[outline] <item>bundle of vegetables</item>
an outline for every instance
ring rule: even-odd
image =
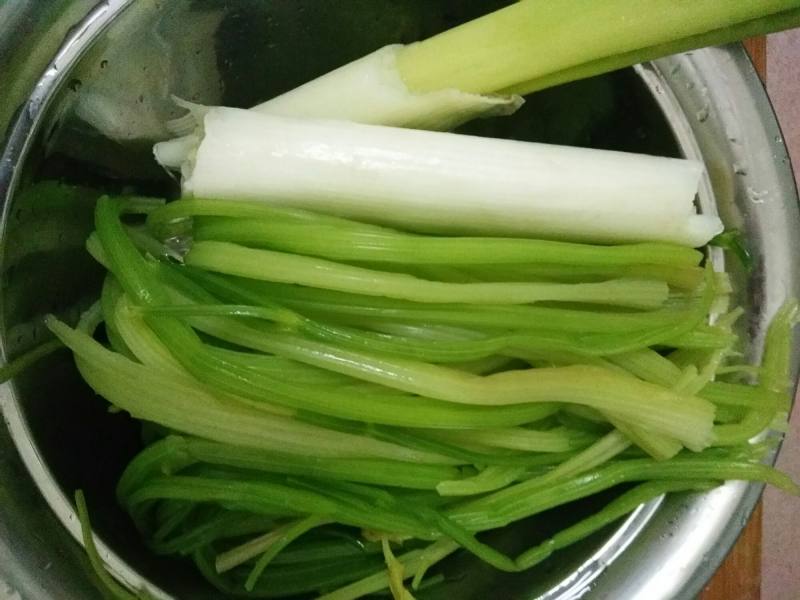
[[[710,311],[724,309],[730,288],[724,275],[701,266],[701,252],[669,243],[598,245],[530,239],[422,235],[310,212],[253,202],[194,199],[171,202],[105,197],[98,202],[89,250],[109,271],[101,299],[75,330],[51,317],[49,327],[72,350],[83,378],[116,407],[146,422],[150,444],[127,466],[117,494],[155,553],[189,556],[211,583],[234,596],[277,597],[314,592],[329,598],[355,598],[390,587],[397,598],[409,598],[404,579],[415,589],[442,581],[441,574],[422,579],[429,568],[457,550],[469,551],[498,569],[511,572],[528,568],[668,491],[704,490],[730,479],[768,482],[793,493],[800,491],[787,477],[759,462],[768,446],[748,441],[786,416],[790,335],[798,304],[790,302],[774,317],[761,367],[736,364],[735,308],[709,324]],[[481,540],[480,535],[611,488],[619,493],[604,508],[516,556],[507,556]],[[126,225],[123,213],[147,213],[145,225]],[[102,319],[107,346],[91,335]],[[757,385],[734,382],[758,372]]]
[[[706,490],[726,480],[765,481],[797,495],[800,488],[761,461],[770,444],[752,438],[786,421],[789,386],[789,347],[799,305],[789,300],[772,319],[761,365],[739,364],[734,323],[742,310],[728,307],[729,281],[697,251],[723,229],[717,217],[696,214],[693,203],[703,166],[694,162],[405,130],[397,127],[446,130],[474,117],[509,114],[523,101],[517,95],[686,49],[796,25],[800,20],[798,0],[752,2],[619,0],[548,3],[525,0],[419,44],[388,47],[249,111],[189,105],[190,115],[171,124],[180,137],[155,146],[158,162],[182,171],[185,199],[166,204],[146,198],[102,198],[88,249],[109,270],[100,301],[74,329],[51,316],[49,328],[70,349],[85,380],[115,406],[143,421],[147,444],[119,480],[118,497],[155,553],[190,557],[212,584],[233,596],[278,597],[312,593],[342,600],[388,589],[398,600],[444,579],[434,566],[454,552],[470,552],[500,571],[525,570],[667,492]],[[486,542],[486,533],[609,489],[617,493],[602,509],[514,557]],[[125,215],[147,215],[135,226]]]

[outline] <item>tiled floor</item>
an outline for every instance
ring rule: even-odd
[[[762,573],[762,600],[798,600],[800,594],[800,500],[772,490],[766,490],[764,502]],[[792,158],[797,180],[800,175],[800,29],[770,36],[767,43],[767,73],[768,89],[783,130],[784,139]],[[800,481],[800,407],[796,403],[791,429],[787,436],[777,465],[792,476],[796,481]]]

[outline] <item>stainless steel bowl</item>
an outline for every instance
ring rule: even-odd
[[[176,113],[169,94],[201,102],[248,106],[389,42],[412,41],[506,2],[484,2],[472,9],[454,0],[297,0],[290,2],[183,0],[101,1],[7,2],[0,7],[0,68],[4,89],[0,102],[0,126],[7,127],[0,170],[2,272],[2,352],[11,357],[43,337],[41,317],[49,311],[73,316],[96,294],[100,274],[82,250],[81,243],[91,227],[94,195],[87,190],[69,202],[53,204],[30,189],[40,179],[59,178],[93,188],[134,188],[161,193],[174,193],[174,183],[154,166],[148,147],[166,135],[162,123]],[[757,358],[768,318],[787,295],[800,295],[800,216],[790,167],[780,132],[761,84],[739,45],[670,57],[626,71],[537,94],[515,118],[475,123],[468,132],[702,158],[709,169],[699,197],[703,211],[718,211],[728,225],[744,230],[757,263],[751,273],[730,262],[738,300],[748,310],[743,330],[750,342],[746,352]],[[7,587],[29,600],[99,598],[78,540],[78,527],[69,497],[77,486],[86,489],[104,556],[117,576],[135,587],[144,579],[168,595],[184,598],[217,597],[186,564],[150,557],[111,493],[117,475],[139,445],[135,424],[122,415],[111,415],[79,379],[66,352],[46,360],[0,390],[0,402],[6,425],[0,432],[0,597]],[[448,568],[462,577],[447,590],[450,598],[691,598],[709,579],[739,534],[761,492],[761,486],[732,483],[706,494],[678,495],[646,505],[620,525],[612,527],[525,574],[513,577],[455,559]],[[531,543],[544,531],[535,523],[517,528],[507,543]],[[567,521],[590,504],[548,515],[548,526]]]

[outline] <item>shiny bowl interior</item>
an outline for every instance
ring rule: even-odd
[[[275,95],[387,43],[415,41],[507,2],[348,0],[339,2],[239,0],[221,3],[204,0],[120,1],[100,4],[72,30],[37,84],[19,94],[19,108],[8,130],[0,175],[0,190],[5,196],[2,217],[2,350],[12,357],[45,337],[41,317],[50,312],[72,319],[97,296],[102,272],[82,249],[92,225],[93,192],[56,204],[29,191],[32,183],[55,178],[99,190],[123,190],[174,196],[178,185],[152,161],[151,144],[168,136],[162,123],[179,114],[170,95],[201,103],[248,106]],[[797,195],[780,133],[760,82],[740,47],[732,46],[683,55],[536,94],[511,118],[480,121],[463,128],[467,133],[675,156],[702,157],[709,169],[698,200],[703,211],[718,211],[727,225],[744,230],[756,261],[750,273],[728,260],[739,302],[748,310],[743,326],[750,356],[758,356],[767,319],[786,296],[800,293]],[[79,548],[63,531],[79,534],[69,498],[76,487],[85,489],[103,552],[116,575],[136,587],[143,579],[170,596],[200,599],[218,597],[186,563],[153,557],[143,546],[126,515],[117,506],[112,492],[118,475],[140,446],[137,424],[124,414],[112,414],[81,380],[64,351],[40,363],[0,390],[0,401],[9,433],[0,430],[0,586],[4,579],[25,598],[90,598],[96,595]],[[741,530],[760,493],[760,487],[732,483],[706,494],[679,495],[649,504],[627,519],[521,575],[501,574],[466,557],[456,557],[444,566],[450,582],[446,598],[629,598],[692,597],[710,577]],[[494,541],[508,549],[527,547],[594,508],[598,500],[588,500],[520,524]]]

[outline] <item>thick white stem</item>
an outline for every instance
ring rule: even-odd
[[[463,92],[456,89],[446,89],[421,93],[410,92],[396,67],[396,58],[403,45],[389,45],[252,108],[256,112],[278,116],[333,119],[372,124],[443,131],[452,129],[475,118],[508,115],[516,111],[525,101],[518,95],[485,95]],[[194,125],[193,114],[170,122],[170,130],[177,135],[184,135],[192,131]]]
[[[182,166],[186,196],[260,200],[423,231],[526,236],[605,242],[660,240],[695,246],[703,245],[723,229],[718,218],[696,214],[694,202],[702,167],[700,162],[632,154],[323,120],[277,117],[239,109],[213,108],[204,118],[198,151],[189,153]]]
[[[434,130],[448,130],[480,116],[485,117],[512,114],[523,104],[524,100],[518,95],[497,96],[466,93],[453,88],[424,93],[413,93],[406,86],[396,66],[396,58],[403,45],[389,45],[273,99],[253,107],[254,111],[280,116],[337,119],[361,123]]]

